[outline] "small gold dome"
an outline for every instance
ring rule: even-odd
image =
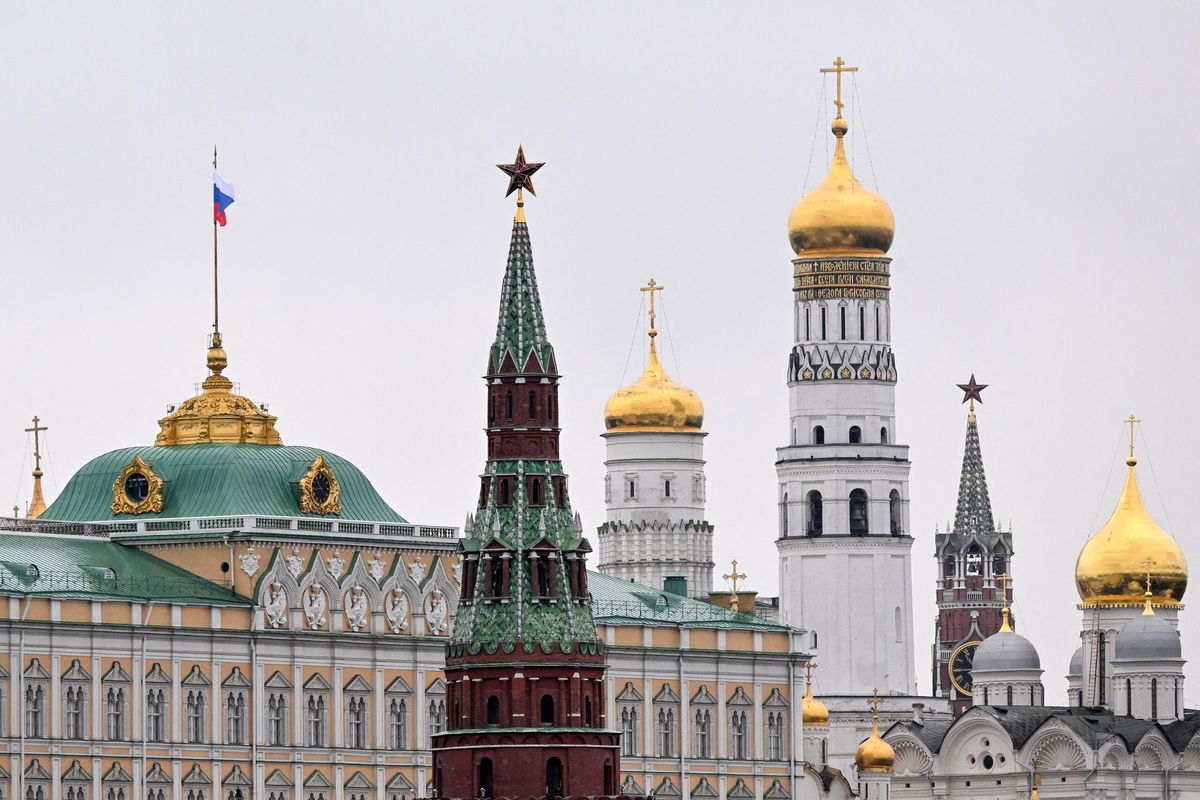
[[[894,749],[879,736],[877,720],[873,725],[872,734],[858,748],[855,755],[855,761],[859,772],[893,772],[895,757]]]
[[[894,237],[895,224],[891,209],[882,197],[863,186],[854,176],[845,153],[843,138],[848,129],[846,121],[839,116],[834,120],[832,128],[836,141],[833,163],[824,181],[795,205],[789,216],[789,238],[794,251],[800,256],[818,255],[823,252],[840,252],[853,251],[857,254],[881,256],[890,248]]]
[[[1110,518],[1085,544],[1078,557],[1076,567],[1076,584],[1084,606],[1098,606],[1114,604],[1141,604],[1149,588],[1151,604],[1157,606],[1178,606],[1185,592],[1188,577],[1186,560],[1177,542],[1158,526],[1143,504],[1135,474],[1136,460],[1131,457],[1127,462],[1129,469],[1123,492]]]
[[[825,704],[812,695],[811,680],[809,680],[806,687],[806,693],[802,702],[802,720],[804,726],[827,726],[829,722],[829,712]]]
[[[606,430],[613,433],[634,432],[700,432],[703,421],[703,403],[693,390],[669,379],[657,355],[652,329],[649,353],[645,369],[636,382],[615,392],[606,403],[604,414]]]

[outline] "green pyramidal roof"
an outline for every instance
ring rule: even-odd
[[[960,479],[960,485],[954,525],[954,533],[960,535],[990,535],[996,531],[992,512],[982,457],[976,420],[973,413],[968,420],[966,439]]]
[[[553,348],[547,338],[534,269],[531,244],[527,224],[523,221],[514,222],[506,269],[502,284],[500,307],[496,339],[490,351],[489,373],[523,371],[531,353],[537,356],[540,371],[553,372]],[[505,356],[512,357],[513,369],[505,369]]]
[[[252,603],[230,591],[142,551],[100,538],[72,535],[21,534],[0,532],[0,594],[26,594],[71,597],[170,600],[181,602],[212,602],[225,604],[248,605]]]
[[[340,487],[341,514],[326,516],[334,519],[406,523],[382,498],[361,471],[349,461],[328,451],[299,446],[222,443],[166,446],[143,446],[110,451],[88,462],[71,479],[40,519],[80,522],[98,522],[132,518],[130,514],[112,515],[113,485],[125,467],[139,456],[164,483],[162,512],[140,514],[138,518],[185,518],[238,515],[295,517],[319,515],[301,513],[299,481],[319,455],[329,465]]]

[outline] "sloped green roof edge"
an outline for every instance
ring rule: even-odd
[[[708,627],[783,632],[790,630],[788,626],[768,621],[750,614],[735,612],[729,609],[627,581],[601,573],[589,571],[588,577],[595,621],[599,624],[612,623],[658,623],[678,625],[686,627]]]
[[[253,605],[252,601],[143,551],[99,538],[2,533],[0,537],[0,594],[210,603],[245,606]]]
[[[81,522],[104,522],[119,519],[134,519],[133,515],[111,513],[113,483],[135,456],[140,456],[164,482],[164,506],[162,512],[137,515],[136,519],[205,517],[240,515],[322,518],[316,514],[305,514],[300,511],[298,481],[318,455],[331,467],[340,486],[341,514],[324,518],[377,522],[408,522],[383,500],[366,476],[350,461],[322,449],[298,446],[222,443],[124,448],[106,453],[85,464],[69,481],[61,494],[42,515],[42,519]]]

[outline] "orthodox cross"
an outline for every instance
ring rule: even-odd
[[[1129,425],[1129,459],[1132,463],[1134,459],[1135,439],[1135,425],[1141,422],[1141,420],[1136,418],[1132,413],[1123,423]]]
[[[657,334],[655,323],[656,316],[655,307],[655,292],[662,291],[665,287],[657,284],[652,277],[648,282],[647,286],[640,288],[640,291],[649,293],[649,303],[650,307],[649,314],[650,326],[648,334],[653,339]],[[736,562],[734,562],[734,568],[736,573]]]
[[[34,433],[35,442],[34,446],[35,470],[40,471],[40,440],[39,436],[40,432],[47,431],[49,427],[39,426],[40,418],[36,416],[32,418],[33,427],[25,429],[25,432],[30,432]]]
[[[806,671],[806,680],[808,684],[811,684],[811,674],[816,665],[810,661],[805,663],[804,667]]]
[[[842,72],[858,72],[858,67],[847,67],[840,56],[835,59],[833,68],[820,68],[821,73],[836,73],[836,94],[835,105],[837,109],[837,116],[842,118],[842,112],[844,105],[841,100],[842,92]]]
[[[738,572],[737,565],[737,560],[732,560],[732,572],[723,575],[723,579],[731,581],[732,587],[732,593],[730,605],[731,609],[735,611],[739,611],[738,588],[738,581],[747,578],[746,574]]]
[[[867,703],[872,706],[872,712],[873,718],[876,722],[878,719],[878,705],[883,702],[881,698],[878,695],[877,689],[873,689],[873,694],[872,698],[868,699]]]

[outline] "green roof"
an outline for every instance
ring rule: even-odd
[[[18,534],[0,532],[0,594],[11,594],[109,599],[147,600],[248,605],[252,602],[218,585],[202,579],[183,569],[139,550],[100,538],[64,535]]]
[[[135,456],[140,456],[164,482],[164,506],[162,512],[138,514],[137,519],[202,517],[236,515],[297,517],[321,515],[301,513],[299,502],[299,480],[319,455],[331,467],[340,487],[341,515],[327,514],[325,518],[379,522],[407,522],[383,500],[367,478],[352,463],[330,452],[311,447],[234,443],[163,446],[143,446],[110,451],[90,461],[73,476],[61,494],[42,515],[40,519],[85,522],[135,518],[129,514],[112,515],[113,483]]]
[[[701,601],[644,586],[600,573],[589,571],[588,578],[595,621],[599,624],[643,623],[658,623],[678,625],[686,627],[709,627],[784,632],[790,630],[788,626],[768,621],[750,614],[742,613]]]

